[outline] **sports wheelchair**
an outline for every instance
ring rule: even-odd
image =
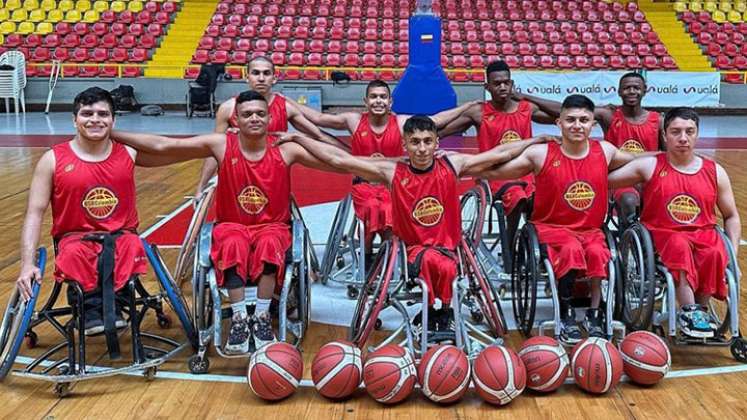
[[[146,255],[158,281],[160,291],[156,294],[149,294],[137,277],[133,276],[124,288],[116,296],[116,300],[124,309],[127,326],[131,332],[131,361],[130,365],[105,367],[91,365],[101,358],[92,359],[86,345],[94,338],[87,338],[85,332],[85,309],[82,289],[76,282],[66,281],[68,296],[74,297],[69,305],[58,305],[58,299],[63,289],[63,283],[55,282],[47,301],[39,310],[35,309],[41,293],[41,284],[33,282],[31,300],[24,302],[17,289],[13,290],[0,327],[0,381],[11,372],[17,376],[53,382],[55,395],[62,397],[68,395],[73,385],[80,381],[140,371],[149,381],[155,377],[158,366],[170,359],[186,347],[196,345],[196,335],[190,311],[178,287],[163,264],[157,248],[142,240]],[[168,329],[172,323],[171,318],[163,310],[163,301],[168,303],[178,318],[187,340],[183,343],[141,330],[147,312],[153,310],[156,314],[159,327]],[[51,329],[62,335],[62,341],[43,350],[41,354],[30,357],[18,356],[23,342],[31,349],[40,345],[35,328]],[[119,358],[118,332],[107,336],[107,346],[111,361]],[[46,248],[37,250],[36,263],[43,275],[47,259]],[[12,370],[14,363],[23,364],[23,368]]]
[[[506,324],[499,304],[497,292],[483,274],[467,239],[462,239],[456,253],[458,273],[453,283],[453,297],[450,305],[454,312],[455,331],[428,332],[428,297],[430,292],[426,283],[420,278],[410,276],[407,267],[407,252],[403,242],[395,237],[384,242],[375,257],[359,296],[349,331],[349,339],[361,348],[370,340],[373,330],[382,328],[382,312],[389,308],[388,312],[399,316],[399,325],[391,331],[384,333],[383,339],[370,348],[373,350],[392,343],[407,347],[414,355],[422,356],[431,344],[442,342],[452,342],[463,350],[471,357],[475,357],[484,347],[496,343],[502,343]],[[421,328],[415,327],[414,318],[418,312],[421,318]],[[418,311],[409,311],[408,307],[420,304]],[[374,333],[377,338],[383,334]]]
[[[708,312],[717,322],[718,327],[713,338],[699,338],[687,337],[678,332],[675,279],[669,271],[659,260],[649,231],[641,223],[634,223],[622,235],[620,242],[620,254],[623,283],[623,320],[630,330],[651,330],[663,337],[669,337],[677,344],[729,346],[732,355],[738,362],[747,363],[747,341],[740,335],[739,326],[740,271],[733,246],[721,228],[716,227],[728,254],[728,263],[726,271],[726,278],[728,289],[727,299],[724,303],[711,298]],[[666,323],[666,330],[662,324]]]
[[[187,118],[191,118],[196,111],[206,113],[211,118],[215,117],[216,106],[215,101],[215,92],[219,77],[225,73],[225,64],[216,64],[209,63],[201,65],[197,79],[187,82],[188,88],[185,98],[186,104],[185,108]]]
[[[530,336],[534,325],[539,301],[550,301],[552,305],[552,318],[540,321],[538,327],[538,335],[543,335],[546,330],[551,329],[555,338],[559,338],[561,330],[559,297],[556,279],[545,246],[540,243],[538,234],[533,223],[528,222],[518,231],[514,240],[511,285],[513,311],[518,330],[525,336]],[[609,340],[615,337],[615,331],[620,332],[620,338],[625,336],[625,326],[619,321],[615,320],[615,315],[622,303],[616,292],[617,275],[619,271],[617,260],[617,249],[615,240],[605,225],[602,229],[611,255],[608,265],[608,278],[601,281],[602,302],[605,313],[605,331]],[[588,306],[588,297],[574,297],[573,307]],[[538,292],[540,288],[544,288],[544,297],[540,297]],[[576,279],[576,290],[580,283],[584,279]]]
[[[207,353],[211,340],[217,353],[223,358],[246,358],[251,356],[252,350],[246,354],[229,354],[223,351],[223,330],[222,322],[232,317],[231,306],[224,306],[222,296],[227,296],[227,291],[218,287],[214,268],[210,256],[213,222],[206,222],[204,218],[197,223],[199,234],[198,241],[195,247],[192,283],[194,321],[197,331],[197,352],[188,359],[188,367],[191,372],[197,374],[208,373],[209,361]],[[273,302],[271,312],[277,312],[279,318],[278,339],[299,347],[308,328],[310,317],[310,272],[313,255],[309,234],[297,205],[291,199],[291,216],[292,244],[287,257],[283,283],[277,303]],[[247,298],[247,304],[252,310],[256,303],[256,287],[247,287],[245,291]],[[214,193],[204,194],[198,205],[198,210],[204,206],[210,207]]]

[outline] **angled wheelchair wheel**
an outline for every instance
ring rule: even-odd
[[[305,251],[306,255],[306,269],[313,273],[320,274],[320,264],[317,257],[309,231],[302,214],[294,198],[291,199],[291,211],[292,217],[301,221],[304,229],[304,246],[307,251]]]
[[[183,241],[176,263],[174,271],[174,278],[179,285],[183,284],[192,268],[194,261],[194,252],[197,245],[201,227],[203,225],[213,201],[216,187],[211,185],[206,188],[195,209]]]
[[[615,280],[613,293],[614,299],[612,311],[613,319],[617,320],[621,320],[623,316],[624,304],[624,290],[622,278],[622,273],[619,255],[619,250],[617,244],[617,239],[605,224],[602,228],[602,230],[605,236],[606,242],[611,254],[611,258],[610,262],[615,271]],[[602,297],[605,306],[610,303],[606,301],[607,295],[605,290],[603,290]],[[612,273],[609,273],[611,278]],[[609,281],[607,283],[609,286]]]
[[[632,331],[648,329],[651,323],[655,304],[656,276],[655,260],[653,243],[649,233],[641,224],[635,223],[628,228],[622,235],[619,246],[619,258],[621,271],[617,281],[621,283],[623,302],[622,319],[628,330]]]
[[[512,289],[512,306],[517,327],[524,336],[530,336],[534,321],[537,302],[537,284],[539,280],[540,273],[541,255],[538,236],[533,225],[527,222],[515,236],[511,279]]]
[[[16,358],[25,339],[26,332],[29,326],[40,291],[40,283],[35,281],[32,284],[32,294],[31,298],[28,302],[24,302],[16,288],[13,291],[3,316],[2,323],[0,326],[0,381],[4,380],[12,368]],[[37,264],[43,278],[46,263],[46,249],[40,248],[37,254]]]
[[[380,248],[367,275],[365,283],[361,289],[349,331],[349,339],[361,349],[365,344],[371,332],[376,326],[379,314],[384,306],[388,293],[389,285],[396,270],[399,259],[400,245],[398,241],[390,241]]]
[[[335,264],[342,240],[345,233],[347,220],[352,207],[352,197],[349,193],[338,205],[330,230],[320,268],[320,275],[322,283],[326,284]]]
[[[470,243],[478,244],[481,239],[482,232],[485,215],[485,196],[484,189],[479,185],[464,193],[460,200],[460,205],[462,221],[462,231],[468,236]]]
[[[471,292],[476,299],[482,316],[496,337],[502,337],[506,332],[506,322],[500,306],[499,297],[494,287],[483,274],[474,254],[468,246],[466,240],[462,237],[462,249],[466,262],[467,273],[470,279],[470,288]]]

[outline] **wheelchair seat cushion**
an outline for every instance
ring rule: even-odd
[[[540,243],[546,246],[547,256],[552,265],[555,278],[559,279],[571,270],[579,270],[579,277],[606,278],[608,274],[607,265],[612,255],[607,246],[605,237],[601,229],[582,230],[573,230],[561,227],[539,224],[535,224]]]
[[[429,305],[433,305],[436,297],[446,304],[450,302],[452,295],[452,283],[457,274],[456,254],[452,251],[434,247],[412,246],[407,249],[408,257],[408,273],[413,277],[419,277],[426,283],[429,289]]]

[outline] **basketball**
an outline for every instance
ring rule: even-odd
[[[502,346],[489,346],[482,351],[473,362],[472,375],[478,395],[486,402],[497,405],[506,405],[522,393],[526,385],[526,369],[519,356],[512,349]]]
[[[572,351],[572,369],[577,386],[590,393],[599,394],[605,393],[615,386],[619,381],[623,372],[623,364],[622,359],[618,351],[609,341],[599,338],[589,338],[575,345]]]
[[[526,369],[527,381],[527,387],[535,391],[544,392],[552,392],[561,386],[568,375],[569,365],[569,361],[568,356],[564,348],[553,338],[542,336],[536,336],[525,341],[519,351],[519,355]]]
[[[418,378],[424,395],[432,401],[440,403],[449,403],[459,400],[464,394],[469,386],[470,376],[470,366],[469,361],[463,351],[452,345],[437,345],[428,350],[423,357],[418,368]]]
[[[362,367],[361,352],[359,348],[348,342],[342,341],[334,341],[322,346],[313,361],[311,370],[312,380],[317,390],[322,396],[332,399],[340,399],[348,397],[358,388],[362,378]]]
[[[247,375],[249,386],[256,395],[262,399],[272,401],[284,399],[293,394],[298,386],[303,373],[303,360],[299,351],[292,345],[282,342],[277,342],[265,346],[253,354],[250,359]]]
[[[411,394],[417,380],[417,374],[413,358],[407,349],[391,344],[383,347],[369,354],[364,365],[364,383],[367,391],[372,398],[381,403],[390,404],[397,403],[405,399]]]
[[[625,337],[620,344],[619,349],[623,361],[624,373],[635,383],[642,385],[653,385],[660,381],[669,371],[671,367],[671,356],[667,345],[659,336],[647,331],[638,331],[630,334]]]

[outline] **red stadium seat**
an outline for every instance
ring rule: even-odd
[[[288,65],[293,66],[300,66],[304,65],[304,55],[300,53],[291,53],[288,59]]]
[[[285,65],[286,60],[285,59],[285,54],[281,52],[274,52],[270,55],[270,59],[274,65],[278,66],[282,66]]]
[[[497,45],[494,43],[488,43],[486,44],[485,45],[485,54],[490,55],[495,55],[499,54],[499,50]]]
[[[125,48],[133,48],[138,44],[138,40],[137,39],[134,35],[130,34],[126,34],[122,36],[121,35],[119,42],[119,46]]]
[[[193,63],[201,64],[206,63],[209,61],[209,51],[205,49],[197,49],[193,55],[192,60]]]
[[[167,25],[169,24],[171,20],[170,15],[166,12],[157,12],[154,17],[153,22],[163,25]]]
[[[54,51],[52,55],[53,59],[59,61],[64,61],[68,60],[69,56],[69,52],[68,48],[64,47],[59,47],[54,49]]]
[[[122,77],[140,77],[142,74],[142,69],[141,67],[129,66],[124,66],[122,70]]]
[[[624,69],[626,64],[624,58],[618,55],[614,55],[609,57],[609,66],[614,69]]]
[[[28,48],[34,48],[40,45],[42,41],[42,37],[40,35],[32,34],[28,34],[24,40],[23,41],[23,45]]]
[[[128,24],[133,23],[134,19],[134,13],[128,10],[121,12],[117,15],[117,21],[121,23]],[[213,22],[220,25],[224,24],[223,23],[223,16],[221,15],[214,15],[213,18],[217,17],[215,16],[220,16],[221,20],[220,23]]]
[[[534,54],[537,55],[547,55],[551,54],[551,48],[548,44],[544,43],[539,43],[534,46]]]
[[[618,48],[615,44],[607,43],[603,44],[602,48],[604,53],[604,55],[610,56],[617,55],[618,53]]]
[[[558,56],[557,57],[557,66],[562,69],[568,69],[573,68],[574,63],[573,62],[571,58],[571,57],[564,55],[560,55]]]
[[[287,40],[283,39],[278,39],[274,41],[273,46],[273,51],[280,52],[284,52],[288,50]],[[221,48],[220,43],[223,39],[219,40],[219,48],[222,49],[227,49],[225,48]],[[231,48],[227,48],[228,51]]]
[[[134,21],[138,23],[146,25],[154,21],[152,13],[146,10],[143,10],[135,15],[135,17]]]
[[[374,54],[364,54],[362,58],[362,66],[365,67],[376,67],[378,64],[377,56]]]
[[[130,35],[138,36],[142,35],[145,31],[144,27],[142,24],[138,23],[132,23],[134,24],[130,24],[128,30]]]
[[[714,63],[717,69],[724,70],[730,70],[734,68],[732,61],[729,56],[722,55],[718,55],[720,56],[717,56]]]
[[[522,68],[529,69],[536,69],[538,65],[538,61],[534,55],[523,55],[522,58],[522,65],[521,63]]]
[[[240,38],[236,40],[235,44],[234,49],[240,51],[250,51],[252,48],[252,44],[250,40],[245,38]]]
[[[642,63],[640,58],[636,56],[629,56],[625,59],[626,63],[626,67],[629,69],[639,69],[642,67]]]
[[[220,26],[211,24],[212,25],[208,25],[204,34],[204,36],[218,37],[221,33],[221,28]]]
[[[588,69],[591,67],[591,63],[587,56],[577,56],[575,57],[574,58],[574,64],[577,69]]]
[[[345,52],[350,53],[358,53],[360,48],[358,42],[354,41],[349,41],[345,43]]]
[[[745,57],[741,55],[734,57],[733,61],[733,65],[735,69],[739,70],[743,70],[747,69],[747,57]]]
[[[375,54],[377,51],[377,45],[375,42],[371,41],[365,41],[363,45],[363,52],[366,53],[371,54]]]
[[[259,52],[265,52],[269,51],[270,45],[268,40],[264,39],[257,39],[254,44],[254,51]]]
[[[330,41],[326,46],[326,51],[330,53],[338,53],[342,52],[342,45],[340,41],[339,41],[333,40],[335,41]]]
[[[451,45],[450,54],[453,55],[461,55],[465,53],[464,47],[462,43],[452,43]]]
[[[539,67],[540,67],[544,69],[551,69],[555,67],[555,61],[553,57],[549,55],[541,55],[539,59]]]
[[[110,10],[107,10],[100,13],[99,22],[108,23],[113,23],[116,19],[116,13]]]
[[[57,47],[60,43],[60,38],[56,33],[52,33],[47,35],[43,38],[42,45],[46,47],[51,48]]]
[[[322,55],[319,53],[310,53],[307,58],[306,60],[306,64],[312,66],[322,66]]]
[[[63,37],[61,45],[64,47],[71,48],[77,47],[80,43],[80,36],[74,33],[70,33],[66,35]],[[10,37],[6,37],[6,44],[7,46],[8,38]],[[20,38],[19,41],[20,43]]]
[[[396,65],[396,60],[393,54],[385,54],[381,56],[381,66],[386,67],[395,67]]]
[[[503,43],[501,46],[501,50],[502,54],[508,55],[509,54],[515,54],[516,52],[516,48],[514,44],[512,43]]]
[[[240,29],[238,25],[228,24],[230,25],[225,25],[222,30],[222,36],[231,38],[235,38],[239,36],[240,32]]]
[[[256,26],[248,24],[241,27],[241,37],[244,38],[254,38],[256,35]]]
[[[624,56],[631,56],[635,54],[636,52],[634,48],[631,44],[621,44],[620,47],[620,54]]]
[[[325,56],[326,64],[328,66],[340,66],[341,62],[340,55],[336,53],[330,53]]]
[[[141,47],[149,49],[155,47],[156,43],[156,38],[149,34],[143,34],[139,39]]]
[[[673,58],[667,55],[668,56],[663,56],[660,60],[661,65],[666,69],[677,69],[678,67],[676,63],[673,59]]]
[[[72,30],[75,33],[82,37],[83,36],[87,34],[89,32],[87,23],[82,22],[78,22],[73,25]]]
[[[97,22],[92,25],[91,30],[95,35],[99,36],[103,36],[108,33],[109,33],[109,26],[107,23],[101,22]]]
[[[214,48],[215,44],[215,40],[213,37],[209,36],[204,36],[199,40],[197,49],[205,49],[209,50]]]
[[[83,66],[79,68],[79,70],[78,77],[94,77],[98,76],[100,71],[99,66]]]
[[[75,62],[83,62],[88,61],[89,56],[88,49],[82,47],[78,47],[73,50],[71,57],[70,58],[70,59]]]
[[[130,61],[135,62],[145,62],[148,58],[148,52],[146,49],[142,48],[133,48],[130,54]]]
[[[557,56],[564,55],[567,53],[567,47],[565,44],[559,43],[558,44],[554,44],[552,47],[552,54]]]
[[[527,43],[520,43],[518,46],[518,54],[523,55],[532,55],[534,51],[533,52],[534,49],[531,44]]]
[[[49,49],[44,47],[38,47],[33,50],[30,60],[32,62],[45,62],[50,60],[51,54]]]
[[[577,56],[584,54],[584,49],[580,44],[576,43],[571,43],[568,47],[568,52],[570,55]]]
[[[374,29],[366,29],[364,32],[364,39],[367,40],[374,41],[378,39],[379,35],[379,34],[378,30]]]
[[[359,65],[359,58],[357,54],[347,53],[349,54],[345,54],[344,59],[344,65],[350,67],[358,67]]]
[[[116,23],[111,24],[110,28],[111,32],[112,33],[118,36],[120,36],[126,33],[128,28],[128,26],[123,23],[119,22],[114,22]]]
[[[593,56],[591,59],[591,64],[593,68],[598,69],[606,69],[607,67],[607,61],[605,57],[603,56]]]
[[[66,22],[60,22],[55,25],[55,33],[59,35],[60,36],[64,36],[71,32],[72,30],[72,25]]]
[[[230,55],[229,61],[234,64],[241,65],[246,64],[248,60],[248,55],[246,51],[233,51]]]
[[[220,63],[220,64],[229,62],[229,55],[228,51],[222,50],[216,50],[211,53],[210,58],[212,62],[216,63]]]
[[[654,70],[659,69],[659,65],[658,60],[655,56],[645,56],[643,60],[643,65],[646,69],[650,70]]]
[[[128,54],[127,49],[118,47],[112,49],[110,59],[115,62],[124,62],[128,60]]]

